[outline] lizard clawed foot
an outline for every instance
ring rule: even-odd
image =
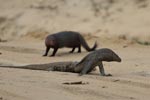
[[[107,74],[104,76],[112,76],[112,74]]]
[[[105,74],[100,76],[107,76],[105,77],[113,76],[110,74]]]

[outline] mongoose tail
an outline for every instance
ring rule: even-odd
[[[94,46],[91,48],[90,48],[85,40],[82,35],[79,34],[79,37],[81,45],[88,51],[91,52],[89,51],[94,51],[97,47],[97,42],[95,42]]]

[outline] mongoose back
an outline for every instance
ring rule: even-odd
[[[42,56],[47,56],[48,53],[50,49],[51,48],[55,49],[54,50],[51,56],[55,56],[56,53],[59,48],[68,47],[68,48],[72,48],[73,49],[69,52],[72,53],[73,53],[76,47],[77,49],[78,47],[78,53],[82,52],[81,51],[81,45],[88,51],[92,51],[96,49],[97,46],[96,41],[93,47],[91,48],[90,48],[81,34],[77,32],[71,31],[63,31],[61,32],[55,33],[47,36],[45,40],[45,44],[46,48],[45,54]]]

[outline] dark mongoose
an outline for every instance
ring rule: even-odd
[[[44,64],[37,64],[22,66],[0,66],[0,67],[11,68],[17,68],[28,69],[37,70],[54,71],[71,72],[75,73],[79,73],[79,75],[82,75],[87,74],[93,70],[96,66],[99,66],[100,74],[103,76],[111,76],[111,74],[105,74],[105,72],[103,66],[102,61],[107,61],[109,62],[114,61],[121,62],[121,58],[114,52],[110,49],[105,48],[101,49],[100,49],[92,52],[86,56],[79,62],[59,62]]]
[[[78,47],[78,53],[82,52],[81,51],[81,45],[88,51],[92,51],[96,49],[97,46],[96,41],[93,47],[91,48],[88,46],[85,40],[81,34],[77,32],[71,31],[63,31],[61,32],[55,33],[47,36],[45,40],[46,50],[44,55],[42,56],[47,56],[48,53],[50,49],[51,48],[55,49],[54,50],[51,56],[55,56],[56,53],[59,48],[68,47],[68,48],[72,48],[73,49],[69,52],[72,53],[73,53],[76,47],[77,49]]]

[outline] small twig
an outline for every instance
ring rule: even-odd
[[[90,83],[86,82],[79,81],[77,82],[66,82],[62,84],[71,85],[77,85],[82,84],[83,85],[88,84]]]
[[[121,80],[118,79],[114,79],[116,80],[113,80],[113,82],[117,82]]]
[[[0,100],[3,100],[3,97],[0,97]]]
[[[0,42],[7,42],[7,40],[2,40],[0,37]]]

